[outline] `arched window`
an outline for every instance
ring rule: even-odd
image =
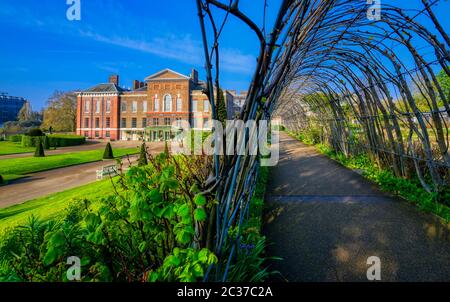
[[[167,94],[164,97],[164,112],[171,112],[172,110],[172,99],[171,95]]]

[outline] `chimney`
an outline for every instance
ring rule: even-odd
[[[140,84],[141,84],[140,81],[136,80],[134,80],[133,83],[133,90],[136,90],[140,88],[141,87]]]
[[[198,72],[197,70],[193,68],[191,72],[191,73],[190,77],[195,84],[199,83],[198,82]]]
[[[146,83],[144,82],[140,82],[139,84],[140,88],[147,86],[146,85]]]
[[[112,83],[116,85],[119,86],[119,75],[112,75],[109,77],[109,81],[107,82]]]

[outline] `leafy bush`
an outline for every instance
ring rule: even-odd
[[[43,136],[44,134],[41,129],[37,128],[33,128],[29,130],[26,134],[27,136],[38,137]]]
[[[114,157],[112,149],[110,142],[109,141],[105,147],[103,158],[104,159],[114,159]]]
[[[66,281],[67,257],[76,256],[81,259],[81,277],[83,281],[197,281],[202,279],[207,268],[217,262],[217,257],[205,247],[204,240],[208,213],[213,204],[212,199],[200,194],[200,187],[207,177],[205,166],[210,163],[205,158],[169,157],[163,153],[153,158],[147,167],[131,167],[126,174],[120,175],[118,180],[114,181],[116,193],[102,199],[99,204],[92,204],[87,199],[74,201],[62,218],[44,222],[32,217],[27,224],[6,232],[0,243],[0,281]],[[191,176],[191,171],[197,171],[195,179]]]
[[[20,143],[22,140],[22,135],[12,135],[7,138],[7,139],[12,142]]]
[[[36,148],[34,155],[34,157],[45,157],[44,149],[43,146],[42,141],[39,140],[37,143]]]
[[[140,151],[140,155],[138,161],[138,166],[144,166],[148,165],[147,154],[146,146],[145,143],[142,143]]]
[[[22,135],[21,141],[21,145],[24,147],[37,147],[39,141],[40,143],[42,136],[34,136]]]
[[[43,139],[43,148],[46,150],[50,149],[50,144],[48,136],[44,136]]]
[[[86,139],[84,136],[72,135],[54,134],[50,134],[52,135],[48,135],[49,141],[51,147],[64,147],[81,145],[85,143]]]

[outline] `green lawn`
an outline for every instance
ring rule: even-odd
[[[19,178],[31,173],[69,166],[102,160],[104,149],[101,150],[95,150],[75,152],[55,155],[51,155],[41,158],[29,157],[9,159],[0,159],[0,173],[4,178],[6,180],[10,180]],[[114,156],[118,157],[130,154],[135,154],[139,152],[138,148],[119,148],[113,150]]]
[[[23,147],[22,148],[21,143],[17,143],[8,141],[0,141],[0,155],[17,154],[23,153],[34,152],[36,148],[32,147]]]
[[[6,229],[25,223],[30,216],[33,215],[44,220],[55,217],[64,213],[64,209],[70,204],[70,202],[79,198],[87,198],[94,202],[98,200],[102,197],[106,196],[112,192],[112,185],[110,179],[105,180],[92,183],[65,191],[49,195],[45,197],[38,198],[21,204],[5,208],[0,210],[0,234],[2,234]]]

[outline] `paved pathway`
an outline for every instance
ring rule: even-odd
[[[96,171],[107,165],[113,164],[115,160],[107,160],[105,161],[100,161],[78,165],[30,174],[30,176],[10,182],[8,185],[0,186],[0,208],[2,208],[17,204],[54,193],[63,191],[92,182],[96,181]],[[164,151],[163,145],[149,145],[149,151],[154,154]],[[127,167],[128,160],[123,159],[124,167]],[[129,158],[133,161],[137,160],[137,155]]]
[[[280,143],[281,151],[279,164],[272,168],[266,198],[266,210],[264,231],[272,245],[267,249],[269,255],[283,257],[284,261],[275,261],[272,265],[272,269],[278,269],[282,274],[281,280],[294,281],[367,281],[367,257],[376,256],[381,260],[381,281],[450,281],[450,226],[431,214],[421,212],[414,206],[404,201],[383,194],[371,183],[358,174],[319,154],[314,147],[309,147],[282,133]]]

